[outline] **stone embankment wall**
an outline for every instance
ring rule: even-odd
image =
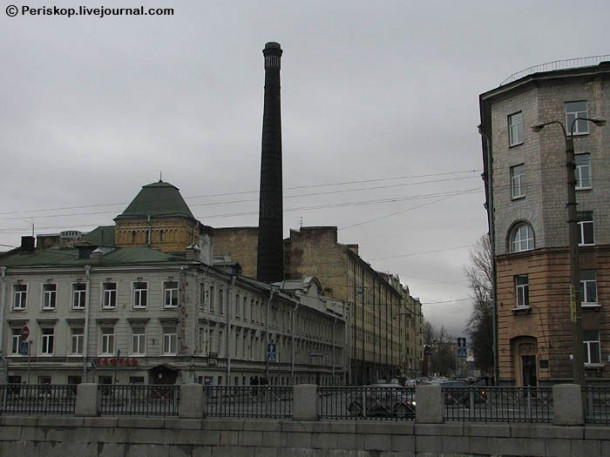
[[[273,457],[463,457],[486,456],[527,457],[595,457],[610,456],[610,426],[584,426],[582,403],[579,386],[559,385],[553,388],[554,417],[553,424],[516,423],[510,424],[463,423],[459,422],[444,423],[442,394],[439,386],[417,387],[417,416],[415,421],[318,421],[317,387],[308,385],[294,386],[293,419],[222,419],[203,416],[204,400],[202,386],[194,384],[182,386],[178,418],[98,417],[98,393],[96,384],[81,384],[77,392],[75,417],[0,417],[0,457]]]

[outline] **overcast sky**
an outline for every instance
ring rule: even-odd
[[[282,46],[282,100],[285,231],[301,226],[338,225],[340,243],[359,243],[361,256],[377,270],[395,273],[424,304],[424,316],[437,326],[445,325],[458,337],[470,312],[469,292],[463,273],[471,246],[486,232],[479,123],[478,97],[521,69],[555,60],[610,54],[610,1],[595,1],[331,1],[162,1],[55,1],[3,0],[0,21],[0,195],[0,251],[19,244],[21,235],[58,232],[67,228],[87,231],[98,225],[111,225],[143,185],[162,179],[179,187],[194,214],[202,223],[216,227],[257,225],[264,72],[262,50],[266,41],[278,41]],[[174,16],[74,17],[21,15],[23,8],[98,6],[110,7],[174,8]],[[17,17],[9,17],[6,12],[10,4],[18,5]]]

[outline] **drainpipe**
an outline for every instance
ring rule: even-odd
[[[86,288],[85,319],[83,345],[83,377],[82,382],[86,382],[87,372],[88,343],[91,300],[91,283],[90,272],[91,268],[90,264],[85,266],[86,284]]]
[[[266,337],[266,344],[268,345],[270,342],[269,336],[270,316],[270,306],[273,296],[276,292],[276,288],[275,290],[272,285],[271,287],[269,297],[267,301],[266,312],[266,323],[265,327]],[[269,360],[266,354],[267,345],[264,350],[265,358],[265,364],[266,370],[265,368],[266,378],[269,382]]]
[[[295,333],[296,313],[300,303],[296,302],[292,312],[291,334],[292,338],[291,349],[291,384],[294,385],[295,383],[295,343],[296,336]]]
[[[225,340],[226,344],[227,366],[226,372],[227,380],[227,385],[230,386],[231,384],[231,351],[230,347],[231,333],[231,325],[230,316],[232,307],[233,299],[233,288],[236,280],[236,276],[232,274],[230,284],[228,288],[228,294],[226,316],[226,333]]]
[[[152,236],[151,217],[149,214],[147,217],[147,233],[146,235],[147,247],[151,247]]]
[[[0,277],[1,281],[0,294],[0,355],[4,355],[4,312],[6,305],[6,266],[2,266],[0,269]]]
[[[332,366],[332,383],[334,386],[335,380],[335,326],[337,322],[337,317],[333,316],[332,335],[332,348],[331,346],[332,354],[331,360]]]

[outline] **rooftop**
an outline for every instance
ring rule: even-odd
[[[151,216],[174,217],[184,217],[190,219],[195,219],[187,204],[181,195],[178,188],[167,182],[160,181],[143,186],[141,190],[121,215],[117,216],[117,219],[138,218]]]
[[[513,74],[500,83],[501,86],[508,84],[524,77],[535,73],[580,68],[580,67],[595,66],[606,61],[610,61],[610,55],[602,55],[600,56],[596,56],[584,57],[554,61],[529,67]]]

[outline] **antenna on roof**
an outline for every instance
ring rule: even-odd
[[[160,173],[159,182],[163,182],[162,177],[162,170],[160,170]]]

